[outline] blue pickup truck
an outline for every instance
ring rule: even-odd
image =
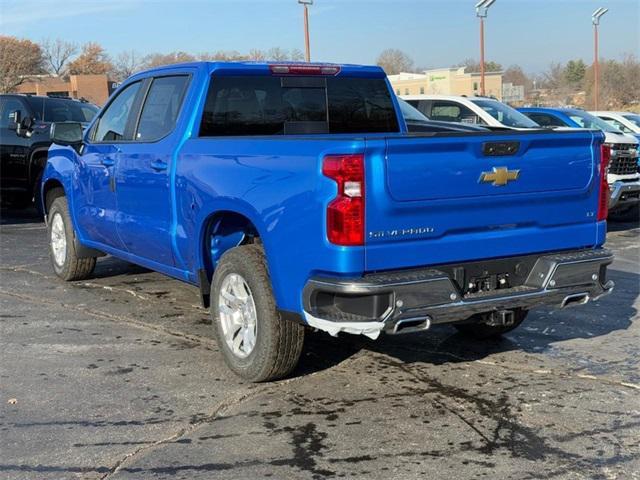
[[[192,63],[149,70],[132,76],[118,89],[85,132],[76,122],[56,123],[42,186],[53,270],[66,281],[89,277],[99,256],[109,254],[198,286],[204,306],[209,306],[216,336],[228,367],[247,380],[262,381],[283,377],[294,369],[302,349],[305,328],[365,335],[375,340],[381,333],[394,334],[427,330],[434,324],[451,323],[463,332],[483,338],[502,334],[518,326],[531,308],[541,305],[565,307],[586,303],[610,292],[614,283],[605,276],[613,255],[602,247],[605,240],[608,188],[604,173],[610,153],[599,131],[445,131],[441,129],[410,132],[383,71],[377,67],[326,64]]]

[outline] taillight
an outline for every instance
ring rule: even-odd
[[[334,180],[337,184],[337,196],[329,204],[327,208],[327,235],[330,242],[337,245],[348,246],[364,245],[364,211],[365,207],[364,170],[364,156],[360,154],[352,154],[350,155],[329,155],[324,157],[322,171],[324,175]]]
[[[611,158],[611,147],[608,145],[601,145],[600,172],[600,180],[599,197],[597,217],[598,222],[599,221],[607,220],[609,203],[610,193],[609,185],[607,179],[608,166]]]

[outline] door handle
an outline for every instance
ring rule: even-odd
[[[157,159],[151,162],[151,168],[155,170],[156,171],[166,170],[168,166],[168,164],[160,159]]]
[[[113,166],[115,164],[115,160],[113,158],[109,157],[103,157],[101,161],[102,165],[106,166],[107,167]]]

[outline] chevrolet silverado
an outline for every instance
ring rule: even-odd
[[[53,144],[43,177],[42,198],[47,221],[52,268],[64,281],[79,280],[92,274],[98,256],[109,254],[198,286],[203,303],[210,308],[214,330],[227,365],[246,380],[263,381],[287,376],[297,364],[306,328],[368,336],[423,331],[437,324],[452,323],[461,331],[481,338],[503,334],[520,325],[531,308],[542,305],[565,307],[582,304],[611,292],[614,283],[605,277],[613,255],[603,248],[609,192],[605,174],[609,152],[599,131],[463,131],[459,129],[410,132],[383,71],[377,67],[346,65],[200,62],[163,67],[139,73],[126,80],[84,132],[80,123],[63,122],[52,125]]]

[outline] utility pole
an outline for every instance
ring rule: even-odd
[[[592,23],[594,27],[594,110],[599,110],[599,38],[598,27],[600,22],[600,18],[609,10],[601,7],[592,13]]]
[[[477,17],[480,19],[480,68],[481,80],[480,91],[482,96],[485,96],[485,64],[484,31],[484,19],[487,17],[488,9],[496,0],[481,0],[475,5]]]
[[[305,46],[305,58],[306,62],[310,62],[310,49],[309,30],[308,7],[313,4],[313,0],[298,0],[298,3],[303,5],[304,9],[304,24]]]

